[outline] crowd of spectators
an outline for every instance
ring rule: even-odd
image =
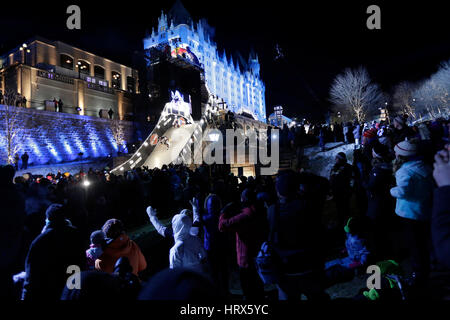
[[[202,166],[192,169],[179,165],[164,166],[160,169],[136,168],[116,177],[107,170],[82,172],[75,175],[60,172],[41,176],[26,174],[15,177],[14,166],[1,166],[0,171],[0,195],[2,204],[0,285],[2,297],[30,300],[55,299],[208,299],[233,298],[230,292],[230,270],[237,270],[244,300],[263,300],[269,297],[264,285],[261,266],[256,262],[262,248],[269,243],[272,250],[274,283],[279,300],[299,300],[302,294],[309,300],[328,300],[327,288],[336,283],[351,280],[353,276],[371,264],[377,264],[388,284],[378,290],[363,287],[354,299],[448,297],[450,262],[450,215],[448,203],[450,176],[448,121],[437,121],[409,127],[402,117],[395,117],[393,128],[375,122],[345,142],[355,143],[352,164],[348,163],[346,154],[339,153],[328,179],[303,171],[282,170],[276,176],[236,177],[223,165]],[[151,224],[159,235],[171,243],[166,258],[168,268],[151,275],[144,273],[154,261],[149,260],[144,249],[131,239],[126,230]],[[304,146],[306,133],[302,128],[281,133],[282,146]],[[80,270],[81,286],[70,286],[68,269],[76,265]],[[335,228],[329,228],[330,215],[324,215],[327,199],[335,203]],[[409,265],[409,270],[397,271]]]

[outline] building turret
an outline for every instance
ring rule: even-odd
[[[249,59],[248,63],[249,69],[254,76],[258,77],[260,76],[260,66],[258,57],[256,53],[252,50],[250,53]]]
[[[163,11],[161,11],[161,15],[159,19],[158,17],[158,32],[162,32],[166,31],[168,27],[167,16],[168,15],[165,15]]]

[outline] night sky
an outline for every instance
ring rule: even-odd
[[[220,50],[226,48],[227,54],[241,52],[246,59],[252,46],[260,57],[262,77],[266,85],[266,106],[268,116],[272,111],[274,105],[283,105],[288,116],[307,116],[320,117],[329,105],[328,92],[333,78],[347,67],[366,66],[373,79],[379,83],[386,92],[390,92],[392,86],[403,80],[417,81],[427,77],[437,70],[439,62],[450,59],[450,15],[442,3],[434,4],[430,1],[395,1],[395,5],[381,1],[359,1],[353,4],[341,1],[326,2],[317,0],[307,4],[303,1],[225,1],[186,0],[182,1],[194,20],[204,17],[215,30],[215,40]],[[51,40],[59,40],[113,60],[130,65],[133,51],[142,49],[142,42],[146,29],[157,28],[157,21],[162,9],[167,12],[175,1],[145,1],[145,6],[139,1],[121,1],[123,3],[99,1],[63,1],[46,5],[42,2],[24,3],[8,2],[2,4],[2,15],[0,21],[0,53],[4,53],[37,34]],[[71,4],[79,4],[82,14],[81,31],[75,31],[66,29],[66,7]],[[366,7],[374,3],[381,7],[381,30],[367,30],[366,25]],[[278,43],[285,55],[284,59],[275,60],[275,47]]]

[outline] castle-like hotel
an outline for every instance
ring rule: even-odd
[[[200,21],[195,24],[181,2],[177,1],[168,14],[162,13],[158,20],[158,28],[156,32],[153,28],[151,35],[144,39],[144,49],[148,51],[152,48],[158,48],[170,46],[170,54],[174,57],[181,56],[188,59],[197,64],[203,69],[206,84],[212,94],[224,100],[230,110],[236,113],[244,113],[251,114],[255,119],[266,122],[265,87],[260,77],[260,67],[257,55],[252,52],[247,62],[238,59],[234,62],[231,56],[227,57],[226,53],[219,54],[216,44],[212,41],[205,25]]]

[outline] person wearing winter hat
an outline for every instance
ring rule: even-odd
[[[103,252],[103,248],[105,247],[106,243],[105,235],[102,230],[97,230],[93,232],[92,233],[90,237],[90,243],[91,241],[90,247],[86,252],[87,264],[88,268],[92,270],[95,268],[95,261],[101,256]]]
[[[283,171],[278,174],[276,185],[276,189],[278,196],[278,201],[269,207],[267,211],[269,226],[269,240],[279,254],[283,261],[283,271],[278,278],[276,285],[279,293],[279,300],[297,300],[304,293],[308,299],[327,299],[321,280],[323,275],[323,251],[320,247],[322,231],[322,227],[315,208],[309,205],[306,200],[299,200],[295,193],[299,188],[299,182],[293,171]]]
[[[255,264],[255,259],[261,246],[267,235],[267,226],[265,212],[261,211],[256,204],[256,196],[253,190],[246,188],[241,194],[241,199],[240,208],[235,205],[229,204],[222,209],[219,219],[219,231],[224,232],[230,232],[235,233],[237,262],[239,269],[240,281],[245,299],[262,299],[264,296],[264,286],[257,272]]]
[[[346,217],[350,216],[350,199],[353,192],[352,187],[355,178],[355,174],[352,166],[347,162],[347,158],[344,152],[340,152],[336,155],[335,164],[331,169],[330,176],[330,184],[331,190],[336,207],[338,219],[339,224],[343,225]]]
[[[95,262],[95,269],[113,274],[115,264],[118,259],[123,256],[128,258],[132,267],[132,273],[136,275],[147,268],[147,263],[145,258],[137,244],[127,236],[123,223],[117,219],[110,219],[103,225],[102,230],[107,239],[107,246],[102,254]]]
[[[22,294],[22,300],[59,300],[68,276],[67,273],[67,268],[72,265],[79,266],[83,271],[86,266],[86,258],[84,248],[84,241],[80,232],[65,219],[65,207],[59,204],[51,204],[46,212],[46,225],[41,233],[32,243],[29,249],[25,264],[25,270],[26,274]]]
[[[204,271],[206,259],[206,252],[204,248],[203,243],[199,236],[199,228],[200,220],[198,199],[194,198],[189,202],[192,206],[192,210],[184,209],[180,211],[180,213],[173,216],[171,226],[169,227],[163,226],[156,216],[157,214],[156,210],[150,206],[147,209],[148,216],[151,222],[159,234],[168,238],[173,237],[174,243],[169,253],[169,260],[170,268],[174,269],[175,268],[183,267]]]
[[[398,143],[394,148],[396,156],[396,170],[395,174],[396,186],[390,190],[391,195],[396,199],[396,204],[395,213],[399,216],[404,228],[412,262],[412,268],[419,281],[424,280],[429,271],[429,260],[428,243],[430,242],[429,223],[431,217],[432,197],[434,186],[431,167],[426,164],[418,155],[418,151],[417,144],[413,141],[405,140]]]
[[[367,208],[366,215],[371,222],[373,239],[373,245],[374,253],[379,259],[383,259],[390,255],[392,241],[390,241],[389,236],[390,227],[392,224],[392,213],[395,207],[395,202],[390,193],[390,188],[394,185],[395,181],[392,174],[393,169],[391,161],[391,156],[388,147],[377,141],[373,146],[372,153],[371,169],[367,180],[363,182],[363,186],[367,194]]]
[[[392,145],[395,145],[402,141],[404,141],[406,137],[407,138],[413,137],[416,133],[408,126],[403,118],[399,116],[398,116],[394,118],[393,123],[393,130],[391,140],[392,138]]]

